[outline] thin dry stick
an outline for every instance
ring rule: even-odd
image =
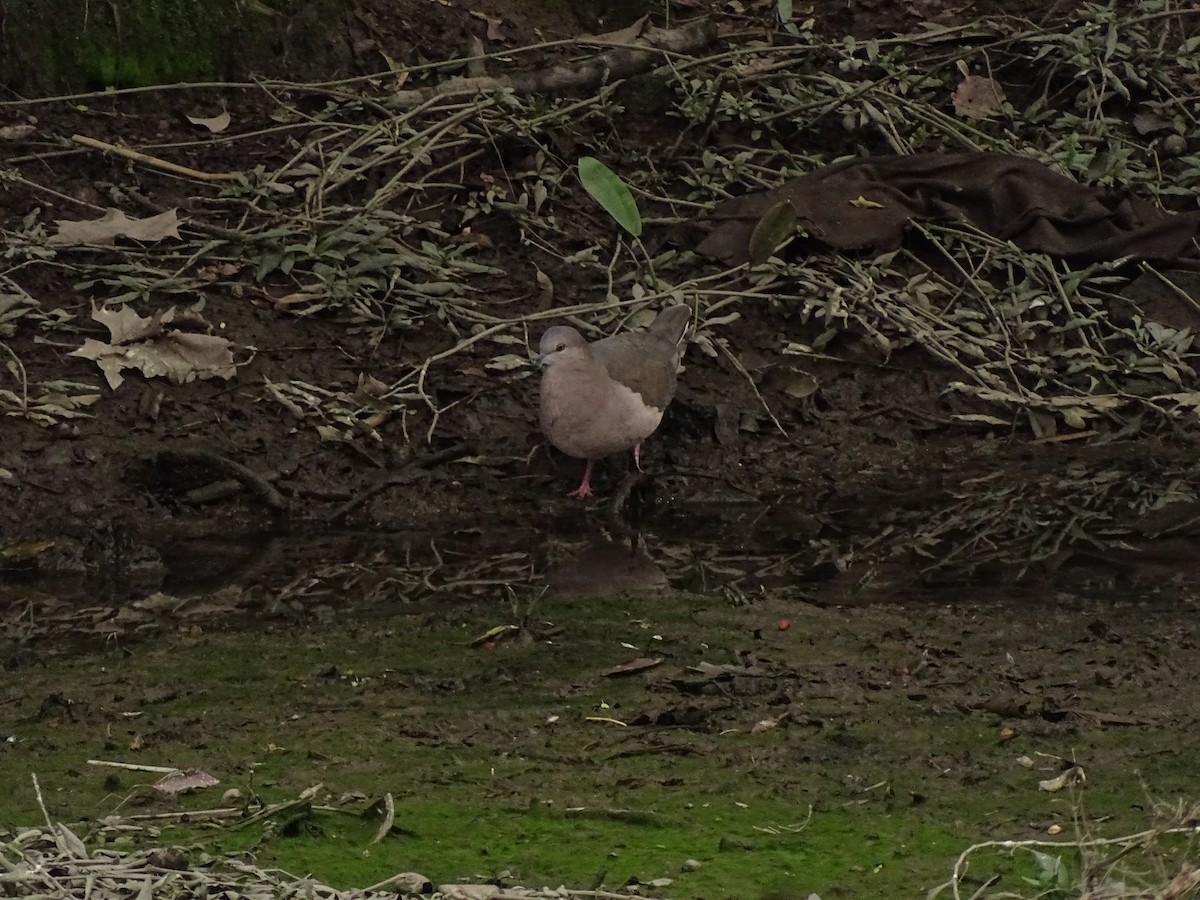
[[[737,358],[728,348],[723,339],[715,342],[738,372],[744,377],[761,405],[777,429],[786,439],[790,440],[790,435],[776,417],[757,387],[749,373]]]
[[[144,154],[140,152],[81,135],[73,134],[71,140],[82,145],[107,152],[175,174],[205,181],[224,181],[233,180],[237,177],[236,173],[206,173]]]
[[[413,119],[437,105],[443,98],[435,97],[420,106],[389,118],[374,125],[336,153],[322,168],[322,172],[310,191],[321,197],[323,202],[326,196],[354,180],[370,167],[378,165],[402,151],[427,132],[412,135],[405,141],[397,145],[387,157],[376,159],[364,168],[354,168],[337,180],[332,180],[334,175],[345,170],[345,161],[353,156],[357,151],[382,135],[389,129],[396,130],[405,122]],[[442,107],[435,112],[445,114],[457,109],[472,109],[474,104],[456,104]]]
[[[364,206],[364,210],[373,211],[386,203],[398,189],[404,187],[404,179],[413,168],[426,156],[431,156],[442,137],[457,130],[463,123],[485,107],[494,104],[490,101],[485,104],[473,105],[443,121],[422,131],[403,143],[402,150],[414,145],[421,139],[428,138],[388,181],[376,191]],[[446,144],[447,148],[459,145],[464,142],[459,141]]]
[[[1025,848],[1038,847],[1066,850],[1079,850],[1105,846],[1126,845],[1167,834],[1183,834],[1200,835],[1200,826],[1183,826],[1163,829],[1149,829],[1129,835],[1112,838],[1089,838],[1073,841],[1051,841],[1038,839],[991,841],[981,842],[970,846],[959,855],[953,869],[950,885],[954,900],[963,900],[958,886],[965,874],[967,857],[979,850],[993,848],[1009,850]]]
[[[175,767],[148,765],[150,764],[135,764],[95,759],[90,759],[86,761],[88,765],[120,768],[128,770],[148,772],[162,774],[170,774],[181,771]]]
[[[42,812],[48,828],[53,833],[54,827],[45,805],[39,781],[36,773],[31,773],[31,777],[35,792],[36,799],[39,807]]]

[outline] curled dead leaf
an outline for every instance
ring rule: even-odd
[[[163,777],[153,784],[153,788],[161,793],[175,795],[217,785],[221,782],[211,775],[198,769],[188,769],[186,770],[178,770]]]
[[[1084,770],[1079,766],[1072,766],[1053,778],[1039,781],[1038,789],[1049,792],[1057,792],[1068,786],[1086,781]]]
[[[210,118],[187,116],[187,120],[193,124],[206,128],[212,133],[220,133],[227,129],[231,122],[231,116],[227,111]]]
[[[602,674],[606,677],[624,676],[638,673],[661,665],[664,659],[660,657],[644,657],[632,660],[606,670]]]

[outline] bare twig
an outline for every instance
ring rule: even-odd
[[[76,134],[71,136],[71,140],[82,145],[114,154],[173,174],[205,181],[226,181],[236,179],[236,173],[207,173],[144,154],[140,152],[86,136]]]

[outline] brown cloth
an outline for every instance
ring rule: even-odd
[[[1128,258],[1178,264],[1190,269],[1200,268],[1200,210],[1172,215],[1125,191],[1085,186],[1030,158],[994,153],[959,153],[869,157],[844,160],[790,181],[777,188],[724,201],[714,211],[710,232],[697,249],[730,265],[747,262],[750,236],[765,211],[784,200],[790,201],[810,236],[837,249],[886,251],[898,247],[911,220],[938,222],[966,220],[982,231],[1030,251],[1042,252],[1080,264]]]

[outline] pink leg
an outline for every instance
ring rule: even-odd
[[[590,480],[594,464],[593,460],[589,459],[586,463],[585,471],[581,482],[578,488],[567,496],[576,499],[585,499],[593,496]]]
[[[640,464],[640,442],[634,446],[634,457],[636,469],[640,472],[644,472]]]

